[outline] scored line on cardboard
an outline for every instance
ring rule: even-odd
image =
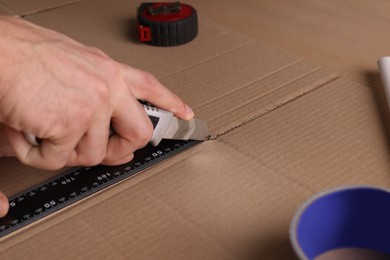
[[[269,91],[266,92],[254,98],[249,99],[244,102],[238,107],[232,107],[229,109],[225,109],[224,114],[220,114],[216,117],[212,117],[208,120],[213,120],[217,118],[218,117],[224,116],[242,107],[247,106],[252,103],[253,103],[258,100],[268,96],[283,89],[284,88],[288,87],[297,82],[307,77],[312,75],[317,72],[323,71],[322,67],[318,67],[308,72],[297,77],[292,78],[292,79],[277,86],[276,86]],[[247,85],[244,86],[246,87],[251,86],[258,82],[259,81],[254,81]]]
[[[59,8],[63,8],[63,7],[75,4],[86,1],[87,0],[71,0],[73,1],[68,0],[70,1],[59,5],[48,7],[40,10],[28,11],[24,13],[17,14],[18,15],[23,18],[28,16],[36,14],[45,12],[54,10]],[[19,13],[18,12],[14,10],[16,14],[17,13]]]
[[[231,126],[230,127],[215,134],[212,134],[210,140],[215,140],[219,137],[224,135],[253,121],[279,108],[299,98],[308,94],[317,89],[325,86],[334,81],[338,79],[338,77],[334,75],[332,75],[323,82],[313,86],[312,88],[308,89],[305,90],[297,94],[287,98],[287,99],[272,106],[238,123]]]
[[[218,100],[235,93],[241,91],[246,88],[260,81],[273,76],[298,64],[305,61],[304,59],[299,59],[285,66],[273,71],[247,83],[238,88],[231,90],[233,91],[228,91],[217,97],[212,99],[207,100],[206,102],[200,103],[195,107],[194,106],[195,109],[206,106],[206,105],[211,104]],[[321,68],[319,67],[318,67],[314,70],[310,71],[307,73],[298,78],[297,79],[301,78]],[[262,94],[258,97],[263,97],[272,92],[273,91]],[[285,83],[284,83],[280,86],[282,87],[292,82],[290,81]],[[228,109],[224,111],[228,112]],[[215,118],[213,118],[208,119],[211,120]],[[280,88],[275,89],[276,90]]]

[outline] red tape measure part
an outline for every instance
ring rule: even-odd
[[[195,38],[198,32],[197,12],[192,6],[178,2],[170,3],[160,2],[162,3],[142,3],[138,9],[138,33],[140,41],[149,44],[157,46],[175,46],[187,43]]]

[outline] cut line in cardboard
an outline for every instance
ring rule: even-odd
[[[36,0],[32,1],[16,0],[0,0],[0,15],[26,16],[42,12],[48,11],[65,6],[71,4],[79,2],[85,0]],[[6,8],[2,8],[3,5]]]

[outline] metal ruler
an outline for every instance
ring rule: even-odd
[[[89,196],[120,181],[130,177],[173,155],[201,142],[198,141],[190,141],[162,140],[160,144],[156,147],[149,145],[142,149],[135,152],[134,159],[130,162],[126,164],[118,166],[106,166],[84,167],[73,168],[60,174],[53,178],[9,198],[10,208],[8,213],[4,218],[0,218],[0,237],[4,236],[65,207],[73,203]]]

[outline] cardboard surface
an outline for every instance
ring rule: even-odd
[[[302,187],[315,192],[340,186],[365,184],[386,187],[390,187],[390,180],[388,172],[390,165],[388,135],[389,123],[388,114],[381,115],[380,111],[387,112],[384,97],[377,98],[378,94],[372,89],[343,78],[338,78],[320,88],[277,109],[225,136],[219,138],[255,160],[264,163],[292,182],[297,183]]]
[[[389,113],[380,88],[371,88],[341,77],[335,77],[334,73],[297,55],[216,23],[212,19],[199,15],[199,36],[188,44],[172,48],[159,48],[136,43],[134,17],[139,2],[123,0],[89,0],[26,16],[27,20],[64,33],[86,44],[99,47],[115,59],[152,72],[168,87],[178,94],[194,108],[197,117],[208,121],[215,140],[200,144],[136,176],[7,237],[0,241],[0,259],[74,258],[163,259],[295,259],[288,237],[289,224],[297,207],[316,192],[341,185],[362,184],[390,187],[389,171],[390,165]],[[9,196],[56,174],[23,166],[13,159],[1,158],[0,188]],[[372,74],[369,79],[378,87],[378,74]]]
[[[26,19],[33,22],[61,32],[85,44],[95,46],[103,50],[111,57],[118,61],[123,62],[142,69],[146,69],[160,79],[174,74],[230,51],[248,44],[254,41],[254,39],[242,34],[232,31],[205,18],[199,20],[199,27],[200,32],[197,38],[191,43],[173,48],[160,48],[146,45],[138,42],[138,38],[135,21],[137,4],[129,1],[116,1],[110,2],[102,1],[89,1],[63,7],[63,8],[26,17]],[[90,12],[93,6],[95,12]]]
[[[15,13],[4,3],[0,2],[0,15],[11,15]]]
[[[59,255],[59,250],[37,249],[49,244],[53,248],[61,247],[60,255],[73,259],[81,253],[86,257],[137,259],[250,259],[258,254],[271,255],[282,246],[289,248],[284,231],[288,228],[289,214],[304,196],[308,192],[274,174],[268,169],[219,141],[213,141],[198,146],[146,172],[147,178],[138,183],[136,177],[84,202],[81,207],[77,206],[30,228],[27,232],[22,232],[2,242],[3,256],[11,258],[22,258],[28,251],[30,257],[36,258],[40,257],[51,258]],[[279,183],[277,187],[269,188],[269,183]],[[293,191],[292,201],[290,187]]]
[[[389,55],[390,37],[390,31],[388,26],[390,19],[388,12],[390,8],[390,2],[386,0],[377,0],[374,5],[368,1],[351,0],[341,1],[317,1],[303,0],[291,1],[287,0],[271,1],[246,0],[242,1],[229,0],[217,1],[189,0],[192,4],[198,8],[200,13],[214,21],[246,34],[257,39],[293,52],[304,58],[322,65],[341,75],[364,84],[370,84],[368,73],[377,71],[376,61],[379,57]]]
[[[36,0],[32,1],[18,0],[0,0],[0,14],[9,15],[15,15],[22,16],[36,13],[41,12],[73,3],[78,2],[84,0]],[[4,8],[1,7],[4,6]]]

